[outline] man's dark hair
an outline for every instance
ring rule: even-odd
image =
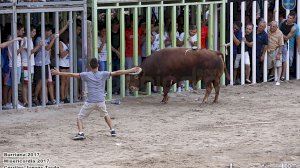
[[[53,29],[52,25],[48,24],[46,25],[45,26],[45,31],[53,31]]]
[[[235,21],[234,24],[235,25],[239,27],[240,30],[242,26],[242,23],[239,21]]]
[[[296,15],[295,11],[291,11],[289,14],[290,17],[291,15],[294,19],[296,16]]]
[[[98,60],[96,58],[92,58],[90,61],[90,63],[89,63],[91,68],[94,69],[98,67]]]
[[[22,30],[20,29],[24,28],[23,24],[19,23],[17,25],[17,30]]]

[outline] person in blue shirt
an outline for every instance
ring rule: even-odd
[[[257,83],[262,82],[263,72],[264,56],[266,52],[266,48],[268,44],[268,35],[265,31],[267,24],[264,20],[261,20],[258,25],[257,29],[256,38],[256,81],[259,82]]]
[[[234,74],[233,79],[234,83],[236,83],[237,73],[237,71],[240,65],[241,55],[241,44],[240,46],[242,39],[242,33],[241,31],[242,23],[238,21],[235,21],[233,27],[234,31],[233,38],[233,50],[234,66]]]

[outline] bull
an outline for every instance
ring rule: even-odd
[[[163,87],[163,96],[162,103],[167,103],[169,98],[168,93],[172,85],[181,81],[186,80],[190,81],[194,86],[200,80],[204,81],[206,88],[206,92],[202,102],[206,103],[210,94],[212,90],[212,84],[215,90],[215,94],[214,103],[218,102],[219,93],[220,89],[220,78],[226,69],[224,63],[223,54],[219,52],[211,50],[205,49],[174,48],[166,48],[153,53],[148,57],[147,57],[140,66],[140,71],[130,76],[130,83],[129,81],[130,90],[137,91],[141,85],[145,84],[148,82],[152,82],[154,86],[159,86]]]

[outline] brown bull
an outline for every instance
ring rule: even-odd
[[[212,88],[212,83],[215,89],[215,97],[214,102],[218,101],[219,92],[220,88],[220,78],[224,71],[225,66],[224,65],[223,55],[219,52],[214,51],[205,49],[197,49],[195,50],[187,48],[165,48],[150,55],[140,66],[141,70],[140,74],[132,75],[130,78],[130,89],[136,91],[142,85],[148,82],[152,82],[156,86],[162,86],[163,88],[164,97],[161,103],[167,103],[168,99],[168,93],[172,85],[179,82],[185,80],[189,80],[194,86],[199,80],[203,80],[206,86],[206,92],[204,97],[203,102],[207,102],[208,96],[210,95]]]

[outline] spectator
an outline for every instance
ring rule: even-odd
[[[278,28],[278,24],[276,21],[272,21],[270,25],[270,29],[268,33],[268,41],[269,39],[268,48],[268,70],[272,70],[271,72],[276,69],[273,68],[276,68],[277,74],[277,76],[275,80],[276,81],[276,85],[280,85],[280,78],[282,70],[282,49],[284,45],[284,38],[283,34]]]
[[[287,58],[288,46],[289,48],[289,66],[291,67],[293,63],[294,56],[295,38],[296,27],[294,23],[295,23],[296,17],[296,13],[293,11],[291,11],[286,20],[285,19],[281,25],[280,24],[280,29],[284,36],[284,45],[282,53],[282,63],[283,61],[282,69],[283,67],[281,77],[280,79],[283,80],[281,81],[285,80],[286,70],[287,63],[286,65]],[[288,44],[288,40],[289,42],[289,47]]]
[[[106,37],[107,39],[106,32],[106,28],[104,27],[100,27],[100,36],[98,38],[98,58],[99,70],[102,71],[107,71],[107,52]]]
[[[16,52],[17,58],[17,60],[15,60],[13,59],[14,53],[14,46],[15,45],[11,44],[8,46],[9,64],[10,71],[9,69],[10,74],[9,72],[8,86],[11,87],[12,87],[13,75],[13,61],[16,61],[17,67],[14,67],[15,68],[17,68],[17,72],[16,77],[17,75],[16,81],[18,85],[20,84],[21,74],[21,68],[22,64],[21,59],[21,54],[20,54],[24,49],[22,45],[21,47],[19,42],[17,42],[16,44],[17,54]],[[17,36],[19,37],[23,37],[24,31],[24,26],[21,24],[17,24]],[[12,88],[10,88],[8,94],[9,98],[8,98],[10,101],[12,94]],[[18,102],[17,108],[23,108],[23,106],[21,106]]]
[[[207,21],[203,21],[202,23],[201,32],[201,48],[207,48],[207,42],[208,34],[208,30]]]
[[[197,48],[198,44],[197,45],[198,38],[197,33],[197,29],[196,25],[190,25],[189,33],[188,42],[187,48],[191,48],[196,46]]]
[[[22,65],[22,82],[23,84],[22,89],[22,93],[23,105],[26,107],[28,107],[28,91],[29,73],[29,69],[31,72],[31,80],[33,80],[34,72],[34,67],[35,63],[34,58],[34,54],[38,49],[40,47],[39,45],[34,48],[33,41],[33,39],[36,35],[36,28],[32,25],[31,24],[30,38],[24,37],[22,41],[21,42],[21,46],[25,49],[21,51]],[[32,67],[27,67],[29,66],[28,59],[28,55],[27,51],[29,50],[31,54],[30,53],[29,59],[31,64],[30,66]],[[34,106],[35,106],[34,102],[33,105]]]
[[[111,44],[113,48],[114,48],[119,52],[112,52],[112,70],[115,71],[120,70],[120,52],[119,54],[120,48],[120,27],[119,20],[116,18],[112,20],[111,40]],[[118,94],[120,91],[120,81],[119,77],[112,77],[113,82],[112,83],[112,87],[113,93]]]
[[[265,21],[263,20],[261,20],[258,25],[256,37],[256,73],[256,78],[257,82],[262,82],[263,70],[264,55],[265,55],[267,44],[268,46],[268,35],[265,31],[265,29],[267,25]]]
[[[247,24],[245,34],[245,38],[244,36],[243,40],[245,43],[245,49],[244,60],[246,72],[244,73],[246,73],[246,77],[245,81],[248,85],[249,84],[251,83],[250,76],[250,70],[251,72],[250,64],[251,60],[250,62],[250,55],[252,55],[253,38],[253,27],[254,27],[252,23],[248,23],[250,24]]]
[[[34,80],[37,82],[36,85],[34,96],[34,103],[37,105],[41,104],[40,103],[38,99],[42,92],[42,57],[43,55],[41,47],[43,45],[45,45],[45,74],[44,74],[48,84],[45,86],[46,88],[49,92],[50,97],[50,101],[48,101],[48,93],[45,98],[47,103],[47,105],[51,105],[55,103],[54,96],[54,88],[52,78],[50,71],[50,57],[52,48],[54,44],[56,38],[67,29],[68,25],[67,23],[67,25],[63,27],[60,31],[58,35],[53,35],[52,32],[52,26],[50,25],[46,25],[45,28],[45,40],[43,43],[41,37],[37,37],[37,38],[34,45],[39,46],[38,49],[37,53],[35,57]]]
[[[3,90],[2,95],[3,95],[2,99],[3,109],[12,109],[13,107],[11,101],[11,95],[9,95],[9,93],[11,89],[9,82],[10,74],[9,60],[8,47],[16,41],[20,41],[23,39],[20,37],[18,37],[12,40],[7,40],[11,37],[9,36],[3,39],[7,42],[0,43],[0,49],[2,49],[0,54],[1,56],[2,61],[1,62],[2,73],[3,81]]]
[[[59,43],[59,68],[61,72],[70,72],[70,56],[69,49],[70,46],[68,38],[68,32],[63,33],[63,34]],[[69,103],[68,97],[69,87],[69,78],[62,76],[60,79],[60,95],[61,101],[65,103]]]
[[[297,25],[296,37],[297,45],[297,51],[299,55],[300,53],[300,25]]]
[[[125,61],[125,65],[126,69],[129,69],[133,67],[134,66],[133,55],[134,52],[133,51],[134,46],[132,45],[134,44],[133,41],[134,36],[133,31],[133,21],[132,16],[129,16],[128,19],[130,22],[130,23],[126,29],[125,32],[125,47],[126,45],[125,54],[126,59]],[[142,64],[141,63],[141,47],[140,47],[143,36],[142,31],[141,29],[138,29],[138,43],[139,41],[138,48],[138,65]],[[126,86],[127,84],[126,91],[126,95],[129,95],[129,88],[128,86],[129,80],[128,76],[126,79]]]
[[[233,39],[233,50],[234,66],[234,73],[233,80],[236,85],[237,82],[236,80],[237,76],[237,72],[240,64],[241,50],[240,46],[242,38],[242,33],[241,31],[242,23],[238,21],[236,21],[233,26],[234,30]]]

